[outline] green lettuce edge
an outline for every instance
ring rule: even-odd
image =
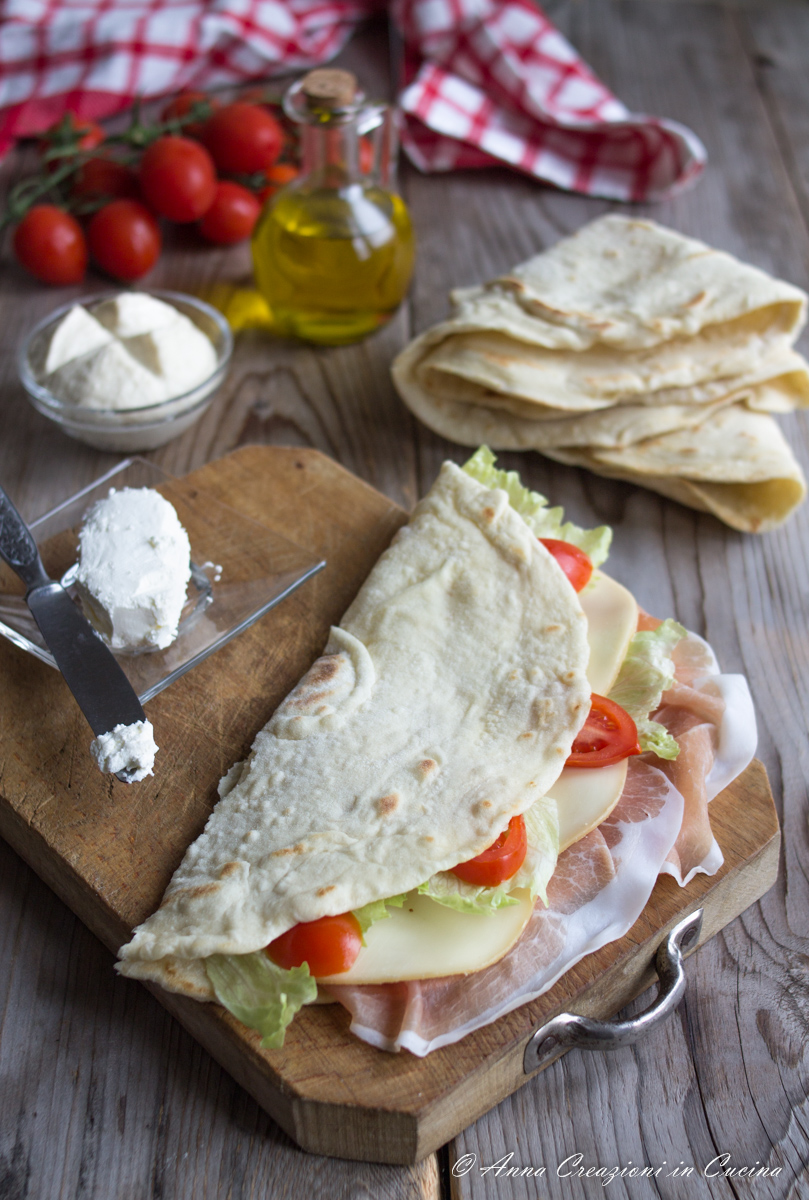
[[[608,697],[627,711],[637,726],[639,743],[643,752],[650,752],[665,760],[674,760],[680,752],[678,743],[662,724],[651,719],[650,714],[659,707],[663,692],[672,686],[676,675],[671,652],[687,633],[685,628],[669,617],[655,629],[638,632],[632,638],[617,678]]]
[[[462,467],[465,472],[486,487],[500,489],[506,492],[511,506],[515,509],[538,538],[553,538],[573,543],[588,555],[594,568],[600,567],[607,559],[612,538],[612,531],[609,526],[601,526],[588,531],[570,522],[564,523],[564,511],[561,507],[549,508],[547,499],[540,494],[532,491],[523,485],[517,472],[500,470],[495,467],[496,457],[488,447],[483,444]]]
[[[555,869],[559,850],[559,822],[556,802],[548,795],[539,798],[523,812],[528,842],[528,849],[525,861],[512,878],[493,888],[480,887],[465,882],[449,871],[438,872],[418,887],[416,891],[427,896],[435,902],[460,912],[483,915],[492,915],[501,908],[518,904],[519,900],[511,894],[514,890],[527,889],[534,900],[538,895],[547,905],[547,885]]]
[[[306,964],[286,970],[271,961],[262,950],[243,955],[212,955],[204,960],[207,975],[218,1001],[242,1023],[262,1035],[261,1047],[277,1049],[284,1045],[285,1030],[301,1007],[314,1001],[317,995],[317,985]]]

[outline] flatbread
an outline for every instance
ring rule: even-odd
[[[706,422],[701,437],[698,430],[682,431],[653,440],[644,456],[644,443],[639,443],[625,451],[596,456],[596,452],[587,449],[561,448],[544,451],[548,456],[569,465],[586,467],[608,477],[643,486],[689,507],[712,514],[734,529],[748,533],[763,533],[777,528],[806,497],[806,480],[778,427],[771,418],[741,409],[738,413],[729,412],[724,426],[720,420],[724,412]],[[709,450],[711,441],[722,438],[723,428],[727,438],[727,446],[737,448],[734,457],[726,456],[719,465]],[[689,477],[680,476],[672,469],[674,460],[687,458]],[[763,422],[765,433],[758,451],[754,435]],[[735,462],[736,478],[729,478],[732,472],[730,462]],[[748,426],[747,420],[757,417],[759,421]]]
[[[415,379],[428,394],[457,401],[499,407],[513,414],[541,420],[548,416],[597,410],[618,404],[702,404],[743,386],[795,370],[803,375],[794,381],[796,403],[809,404],[809,373],[803,359],[792,351],[785,331],[769,322],[770,310],[758,310],[745,319],[713,325],[691,338],[681,337],[652,348],[633,352],[600,345],[573,355],[532,345],[499,331],[468,329],[461,319],[444,323],[426,334],[414,366]]]
[[[791,348],[806,318],[807,297],[801,290],[654,222],[609,215],[488,284],[453,292],[454,315],[408,345],[392,364],[393,383],[412,412],[439,435],[468,446],[487,445],[496,450],[536,450],[556,459],[647,486],[721,518],[737,529],[765,530],[783,520],[805,496],[804,475],[771,416],[809,405],[809,364]]]
[[[481,393],[481,403],[471,404],[423,387],[412,369],[419,348],[414,344],[401,354],[391,369],[397,390],[413,413],[436,434],[472,448],[484,444],[495,450],[534,450],[547,453],[556,448],[613,448],[626,446],[673,431],[704,423],[709,416],[734,403],[762,412],[785,413],[809,402],[809,371],[800,356],[792,353],[761,367],[727,391],[727,381],[713,386],[710,399],[701,404],[681,403],[676,389],[667,394],[673,398],[664,404],[635,403],[609,406],[572,415],[549,408],[542,420],[529,416],[520,416],[499,405],[491,393]],[[782,372],[774,378],[768,378],[770,371]]]
[[[752,411],[744,405],[734,404],[711,415],[700,424],[670,431],[662,435],[616,449],[593,449],[591,453],[596,462],[629,470],[638,475],[671,476],[698,482],[746,484],[761,483],[776,479],[802,480],[802,474],[778,425],[765,413]]]
[[[574,234],[515,268],[496,282],[503,292],[509,292],[522,312],[533,319],[534,340],[545,346],[580,351],[601,343],[635,351],[685,336],[690,337],[719,322],[745,321],[757,311],[770,310],[765,320],[795,338],[806,317],[806,296],[801,290],[723,252],[654,222],[611,214],[591,222]]]
[[[499,490],[489,490],[448,462],[433,488],[377,564],[321,656],[259,734],[248,759],[224,778],[220,803],[175,873],[161,905],[121,951],[121,972],[204,998],[211,995],[201,960],[214,953],[245,954],[259,949],[296,923],[347,911],[407,890],[486,849],[515,813],[522,812],[557,779],[590,706],[585,613],[563,573]]]

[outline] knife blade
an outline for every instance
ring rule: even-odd
[[[63,587],[49,577],[42,563],[34,538],[5,491],[0,486],[0,555],[27,587],[26,602],[68,686],[96,736],[106,733],[120,724],[127,725],[147,720],[139,698],[114,656],[86,619]]]

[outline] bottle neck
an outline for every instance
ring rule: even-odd
[[[304,124],[302,128],[302,173],[308,184],[313,187],[336,189],[343,188],[359,180],[358,134],[355,121],[351,120],[344,123]]]

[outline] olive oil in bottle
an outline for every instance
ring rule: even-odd
[[[390,113],[382,107],[366,108],[353,76],[341,70],[316,70],[290,89],[285,99],[285,110],[302,125],[303,168],[301,176],[270,199],[254,231],[252,247],[257,286],[269,305],[275,332],[325,344],[341,344],[361,339],[385,323],[403,299],[411,277],[414,252],[413,234],[407,207],[390,184],[394,134]],[[374,152],[375,166],[369,169],[368,152]],[[360,168],[360,146],[363,150],[365,171]]]

